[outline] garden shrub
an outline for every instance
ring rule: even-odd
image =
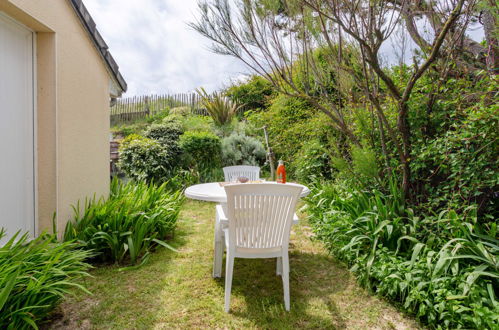
[[[332,171],[331,158],[325,147],[317,140],[311,140],[311,141],[304,143],[302,147],[293,160],[291,164],[296,180],[305,183],[309,183],[327,180],[332,178]]]
[[[109,199],[95,199],[87,200],[82,211],[79,204],[75,206],[73,220],[69,221],[65,229],[64,240],[69,241],[76,240],[81,248],[95,252],[97,261],[137,264],[146,262],[150,252],[157,245],[169,247],[164,241],[173,235],[183,199],[183,195],[181,191],[174,192],[169,190],[167,182],[159,186],[142,182],[131,182],[124,184],[117,180],[113,180]]]
[[[170,112],[169,108],[164,108],[147,117],[146,120],[149,123],[160,123],[165,117],[169,116]]]
[[[186,131],[180,138],[179,144],[183,151],[188,165],[196,167],[200,171],[207,169],[220,167],[221,155],[221,142],[220,138],[212,133],[208,132]]]
[[[190,115],[192,116],[183,117],[181,120],[181,124],[184,132],[187,131],[201,131],[208,132],[213,130],[213,120],[208,116]]]
[[[223,139],[221,144],[222,150],[222,166],[245,165],[261,166],[265,162],[266,156],[266,152],[262,143],[258,139],[240,134],[235,133]]]
[[[174,175],[174,170],[178,164],[178,153],[177,149],[169,149],[155,140],[134,134],[129,136],[121,143],[120,150],[120,158],[117,166],[130,178],[136,180],[145,180],[149,182],[163,182]]]
[[[272,84],[262,77],[257,75],[252,75],[247,81],[230,86],[226,91],[226,95],[234,101],[243,105],[245,110],[261,110],[267,108],[269,102],[273,97],[275,92]]]
[[[292,163],[296,156],[302,148],[305,143],[313,140],[328,141],[330,136],[335,133],[328,124],[329,119],[305,101],[287,96],[279,95],[272,101],[270,106],[267,111],[251,113],[247,118],[251,125],[258,128],[267,126],[271,146],[277,158],[280,158],[289,163]],[[289,168],[290,176],[293,169]],[[257,134],[263,134],[260,130]]]
[[[164,121],[160,123],[153,124],[147,128],[144,134],[148,138],[157,140],[162,144],[166,146],[176,147],[179,137],[183,132],[182,126],[180,122],[175,120],[169,121]]]
[[[191,107],[187,106],[178,106],[180,107],[175,107],[171,109],[170,110],[170,114],[174,115],[183,116],[189,116],[191,113]]]
[[[353,146],[350,151],[351,159],[349,160],[339,157],[332,157],[331,160],[334,168],[338,171],[337,176],[345,180],[355,181],[358,187],[372,186],[373,183],[379,182],[378,168],[376,156],[373,150],[367,147],[361,147]]]
[[[45,318],[62,301],[64,294],[77,293],[71,289],[76,288],[84,292],[88,292],[82,285],[78,284],[80,277],[89,276],[86,272],[89,266],[84,260],[91,256],[93,252],[76,249],[77,244],[73,242],[58,243],[55,235],[43,234],[29,242],[27,234],[21,236],[18,232],[4,245],[0,247],[0,328],[7,329],[18,329],[37,328],[37,323]],[[3,228],[0,232],[0,239],[5,235]]]

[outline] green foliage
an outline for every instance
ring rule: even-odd
[[[429,200],[430,207],[448,207],[461,210],[472,204],[478,205],[480,214],[488,214],[495,218],[499,217],[499,205],[496,200],[499,183],[499,132],[499,104],[495,103],[489,104],[489,100],[484,97],[481,101],[462,111],[453,111],[449,123],[441,122],[441,125],[449,125],[446,129],[436,133],[434,138],[417,144],[414,151],[415,159],[412,165],[413,170],[421,180],[421,197],[432,196]],[[488,88],[496,88],[496,91],[489,90],[485,92],[497,94],[498,83],[492,85]],[[447,104],[440,104],[446,107],[456,106],[450,99]]]
[[[377,162],[375,152],[367,147],[361,148],[362,147],[352,146],[350,153],[351,159],[348,160],[340,157],[332,157],[332,165],[338,170],[338,177],[351,181],[355,181],[359,187],[363,187],[371,185],[379,179]]]
[[[222,152],[222,166],[245,165],[261,166],[264,162],[266,158],[266,152],[262,143],[258,140],[252,137],[240,134],[235,133],[223,139],[221,144]]]
[[[138,181],[145,180],[149,182],[164,182],[174,175],[174,170],[178,163],[178,149],[169,148],[155,140],[132,134],[125,139],[121,144],[120,149],[120,159],[118,163],[119,168],[130,178]]]
[[[37,328],[37,323],[45,318],[61,301],[65,294],[76,293],[71,289],[76,288],[84,292],[89,292],[81,285],[76,280],[89,274],[85,273],[90,266],[84,261],[91,256],[92,252],[75,249],[77,244],[72,242],[58,243],[55,235],[44,234],[30,241],[27,234],[21,236],[18,231],[5,245],[0,246],[0,327],[4,329],[16,329]],[[2,229],[0,233],[0,239],[6,234]]]
[[[221,153],[221,141],[219,137],[209,132],[205,132],[187,131],[180,138],[180,146],[184,152],[184,155],[188,164],[195,167],[200,171],[220,167]]]
[[[375,292],[401,303],[402,308],[415,315],[422,321],[436,328],[493,328],[498,321],[499,309],[493,288],[498,286],[499,270],[497,226],[483,227],[477,224],[476,214],[471,209],[467,216],[459,216],[453,211],[444,211],[437,216],[429,215],[415,216],[411,210],[404,207],[402,195],[392,181],[389,192],[383,193],[377,190],[369,191],[360,191],[339,185],[318,186],[307,201],[309,215],[315,235],[323,241],[333,254],[350,265],[360,282]]]
[[[191,107],[187,106],[181,106],[179,107],[175,107],[170,110],[170,114],[180,116],[189,116],[191,113]]]
[[[164,145],[173,145],[177,143],[180,135],[184,132],[180,122],[171,120],[173,121],[164,121],[160,123],[150,125],[145,131],[144,135],[148,138],[157,140],[159,142]]]
[[[291,98],[287,96],[280,95],[272,101],[270,106],[267,111],[249,114],[248,121],[255,127],[262,127],[266,125],[268,129],[270,142],[271,146],[277,157],[289,162],[293,162],[297,155],[305,144],[313,140],[318,140],[327,145],[329,139],[334,133],[328,123],[328,119],[321,113],[305,101],[295,98]],[[257,134],[263,134],[260,130]],[[290,167],[289,171],[294,171]]]
[[[191,116],[184,117],[182,118],[181,123],[183,131],[201,131],[208,132],[213,130],[214,129],[213,120],[210,118],[212,117],[195,115],[189,115]]]
[[[241,106],[232,101],[221,93],[216,92],[210,95],[202,88],[197,90],[198,94],[202,97],[202,103],[213,120],[216,125],[222,126],[230,123],[234,117]]]
[[[275,95],[275,93],[272,84],[260,76],[256,75],[252,75],[247,81],[230,86],[226,91],[226,95],[233,101],[244,105],[244,108],[248,110],[261,110],[267,108],[269,102]]]
[[[64,235],[64,241],[71,241],[76,240],[81,248],[95,252],[97,260],[109,262],[137,264],[140,260],[142,265],[147,261],[150,251],[157,245],[169,247],[164,241],[172,236],[174,231],[183,199],[182,191],[173,192],[168,189],[167,182],[159,186],[142,182],[130,182],[124,185],[118,180],[113,180],[109,199],[95,199],[87,200],[82,211],[79,205],[74,206],[74,219],[67,224]]]
[[[317,140],[311,140],[310,142],[305,142],[291,164],[294,171],[294,174],[297,181],[305,183],[309,183],[331,179],[333,175],[332,171],[331,158],[325,147]]]
[[[166,117],[170,114],[170,110],[167,108],[165,108],[148,117],[146,117],[146,122],[150,124],[155,123],[159,123]]]

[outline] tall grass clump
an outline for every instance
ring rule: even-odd
[[[242,106],[237,104],[221,93],[216,92],[210,95],[202,88],[196,91],[202,99],[202,105],[204,106],[216,125],[222,126],[230,123],[239,110]]]
[[[67,224],[64,235],[64,241],[76,240],[83,249],[95,251],[96,255],[96,261],[134,264],[146,262],[152,249],[158,245],[171,248],[165,241],[173,236],[184,195],[179,191],[175,192],[169,191],[167,182],[159,186],[142,182],[131,182],[124,184],[118,180],[114,180],[111,185],[111,191],[108,199],[93,199],[86,202],[82,211],[78,204],[74,209],[74,218]]]
[[[470,208],[467,213],[459,215],[450,209],[436,214],[415,215],[411,209],[404,206],[402,194],[394,183],[384,192],[377,189],[366,191],[350,188],[344,184],[340,185],[330,183],[325,185],[318,185],[308,199],[308,214],[315,234],[335,256],[349,265],[361,283],[374,292],[400,303],[402,308],[433,328],[495,328],[499,320],[499,305],[497,298],[499,283],[499,246],[496,223],[479,224],[475,208]]]
[[[29,241],[27,234],[22,235],[18,232],[4,245],[0,247],[0,329],[14,329],[37,328],[37,323],[45,318],[57,305],[65,294],[71,293],[72,287],[88,293],[84,287],[77,283],[77,279],[89,275],[85,272],[90,266],[84,261],[91,256],[91,252],[74,248],[78,245],[72,242],[58,243],[55,236],[46,234]],[[0,240],[5,234],[3,228],[0,232]]]

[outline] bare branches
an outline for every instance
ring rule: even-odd
[[[250,67],[254,72],[263,76],[271,82],[277,90],[284,94],[305,99],[329,117],[337,129],[347,136],[352,143],[359,144],[358,139],[346,122],[340,100],[343,96],[337,88],[333,88],[331,78],[340,74],[338,67],[334,65],[333,57],[326,54],[328,50],[322,51],[325,55],[322,59],[317,55],[325,36],[330,48],[335,47],[333,38],[329,33],[326,20],[321,21],[312,15],[309,8],[299,4],[293,8],[287,7],[287,16],[276,13],[255,1],[241,0],[237,9],[231,7],[228,0],[214,0],[200,2],[201,17],[192,27],[203,35],[213,41],[213,50],[218,53],[236,57]],[[327,56],[330,61],[323,61]],[[236,14],[237,20],[232,14]]]

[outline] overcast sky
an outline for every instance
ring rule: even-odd
[[[190,92],[199,87],[203,87],[210,91],[219,89],[243,78],[249,71],[243,64],[234,58],[215,54],[209,50],[210,42],[191,28],[187,24],[196,20],[198,13],[197,0],[83,0],[95,21],[128,84],[128,92],[123,96],[153,94]],[[387,63],[395,61],[399,40],[395,33],[390,41],[385,43],[381,49]],[[470,32],[479,42],[483,37],[482,29],[475,29]],[[408,38],[408,53],[414,46],[412,39]],[[411,59],[410,55],[406,54],[406,60]]]
[[[194,21],[197,14],[197,0],[83,0],[96,23],[120,69],[128,84],[128,91],[125,96],[155,93],[174,93],[191,91],[201,86],[210,91],[228,85],[230,81],[241,78],[247,70],[245,66],[233,58],[212,53],[209,49],[209,41],[190,28],[187,23]]]

